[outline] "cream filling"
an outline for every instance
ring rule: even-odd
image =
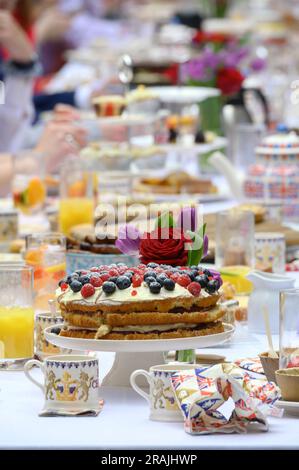
[[[178,284],[175,285],[175,289],[172,291],[168,291],[163,286],[159,294],[155,294],[151,293],[149,287],[144,283],[139,287],[135,288],[132,286],[123,290],[117,289],[113,294],[108,295],[103,292],[102,287],[95,289],[95,294],[87,298],[83,298],[80,292],[74,293],[69,287],[63,292],[59,287],[56,291],[56,296],[59,301],[63,303],[74,302],[80,302],[88,304],[119,305],[126,303],[164,299],[177,298],[189,298],[194,296],[186,289]],[[201,293],[201,297],[206,297],[210,295],[206,292],[202,291]],[[136,291],[137,295],[132,295],[132,291]]]
[[[101,325],[98,329],[94,328],[77,327],[69,326],[68,327],[69,330],[79,330],[96,331],[96,339],[104,336],[112,332],[116,332],[120,333],[125,332],[150,333],[150,332],[157,331],[161,332],[178,329],[189,329],[197,327],[199,325],[192,323],[188,324],[184,323],[173,323],[175,324],[153,325],[136,325],[116,326],[112,328],[108,325]]]

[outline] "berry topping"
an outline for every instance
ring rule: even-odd
[[[90,276],[88,275],[81,275],[78,279],[78,280],[82,285],[86,284],[90,282]]]
[[[201,285],[202,288],[205,288],[207,285],[209,281],[206,275],[202,274],[203,275],[196,276],[194,280]]]
[[[191,282],[188,286],[187,289],[191,294],[195,296],[199,296],[201,291],[201,285],[199,283],[195,282]]]
[[[100,277],[96,276],[91,276],[90,280],[90,284],[94,286],[95,287],[101,287],[103,283],[103,281]]]
[[[211,272],[207,269],[204,269],[203,272],[205,274],[208,276],[212,276]]]
[[[151,293],[156,294],[160,293],[161,288],[161,284],[157,282],[153,282],[149,284],[149,288]]]
[[[77,281],[78,280],[73,280],[70,285],[71,290],[75,293],[81,291],[82,286],[81,282]]]
[[[167,276],[163,273],[162,273],[158,275],[156,279],[157,281],[158,282],[163,286],[165,279],[167,279]]]
[[[144,278],[145,281],[148,285],[153,282],[156,282],[156,278],[152,276],[148,276],[147,278]]]
[[[132,279],[132,284],[134,288],[139,287],[141,286],[143,281],[143,277],[137,274],[134,274],[134,275]]]
[[[177,282],[179,277],[180,277],[179,273],[175,272],[172,274],[171,275],[171,279],[175,282]]]
[[[218,289],[218,281],[216,280],[210,280],[207,284],[206,288],[207,292],[211,294],[216,292]]]
[[[171,279],[166,278],[164,281],[163,285],[165,289],[169,291],[173,291],[175,288],[175,282]]]
[[[107,281],[103,283],[102,288],[105,293],[106,294],[108,295],[114,293],[116,289],[116,284],[112,282]]]
[[[93,267],[91,268],[90,269],[91,272],[99,273],[99,268],[97,267]]]
[[[157,276],[155,272],[156,271],[151,270],[147,271],[144,275],[144,280],[146,281],[147,278],[150,277],[156,278]]]
[[[64,279],[63,279],[59,281],[58,286],[61,287],[61,285],[66,283],[68,282]]]
[[[119,276],[117,279],[116,283],[117,287],[121,290],[127,289],[131,284],[131,280],[126,276]]]
[[[150,268],[157,268],[159,265],[157,263],[151,262],[147,264],[147,267]]]
[[[82,297],[86,298],[90,297],[95,294],[95,289],[93,285],[89,283],[88,283],[82,286],[81,293]]]
[[[62,282],[60,285],[60,289],[63,291],[64,291],[69,287],[67,283],[66,282]]]
[[[183,287],[187,288],[187,287],[191,282],[191,281],[190,277],[186,274],[183,274],[179,276],[177,280],[177,283]]]
[[[136,296],[137,295],[137,291],[136,290],[132,290],[131,294],[132,296]]]
[[[108,272],[102,272],[100,275],[100,277],[104,283],[106,281],[111,277]]]
[[[110,269],[108,272],[109,276],[111,277],[118,276],[119,274],[118,270],[116,269]]]
[[[108,281],[111,282],[115,283],[116,284],[118,277],[119,276],[113,276],[109,278]]]

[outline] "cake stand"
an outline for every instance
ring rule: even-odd
[[[169,351],[177,350],[198,349],[220,345],[230,339],[234,332],[234,326],[224,323],[224,332],[216,334],[186,338],[159,340],[102,340],[75,338],[63,337],[51,332],[52,327],[49,327],[44,330],[44,334],[47,341],[61,348],[85,351],[89,351],[116,352],[113,365],[110,371],[105,377],[102,383],[105,386],[130,386],[130,374],[137,369],[144,369],[148,370],[151,366],[165,363],[165,353]],[[57,325],[57,327],[63,328],[63,325]],[[142,382],[140,386],[145,385]]]

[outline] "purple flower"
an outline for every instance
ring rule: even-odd
[[[209,270],[211,273],[213,277],[213,279],[214,279],[218,281],[219,286],[220,288],[223,283],[223,281],[219,272],[215,270],[210,268]]]
[[[138,229],[132,225],[125,225],[121,227],[120,226],[118,234],[118,238],[115,243],[115,245],[121,252],[125,254],[132,255],[139,253],[139,247],[141,240],[141,235]]]
[[[195,207],[186,207],[181,210],[177,220],[176,227],[177,227],[184,231],[190,231],[195,232],[197,228],[197,212]]]
[[[202,61],[205,68],[206,67],[213,69],[216,69],[219,64],[219,55],[220,54],[216,53],[210,49],[206,49],[203,53],[202,57]]]
[[[208,252],[208,250],[209,240],[207,235],[205,235],[203,241],[203,254],[202,256],[203,258],[207,256]]]
[[[251,63],[250,61],[250,66],[252,70],[257,72],[262,70],[264,69],[266,65],[266,61],[264,59],[256,57],[257,58],[252,59]]]

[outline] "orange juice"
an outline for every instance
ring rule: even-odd
[[[28,307],[6,307],[0,306],[0,341],[4,350],[4,358],[9,359],[28,358],[33,356],[34,352],[34,312],[32,308]]]
[[[13,186],[13,194],[14,206],[22,211],[23,213],[28,214],[38,211],[42,208],[46,197],[46,189],[44,181],[41,178],[32,176],[32,177],[21,175],[16,175],[14,179]]]
[[[55,292],[58,283],[66,274],[66,270],[65,253],[64,249],[57,246],[52,247],[45,243],[39,246],[35,246],[27,250],[25,256],[26,264],[33,268],[34,278],[33,287],[34,285],[34,306],[36,310],[49,310],[48,300],[55,300]]]
[[[87,224],[93,224],[94,216],[94,203],[92,198],[71,197],[71,198],[60,199],[59,222],[60,230],[64,235],[69,235],[70,230],[73,226],[86,223]]]

